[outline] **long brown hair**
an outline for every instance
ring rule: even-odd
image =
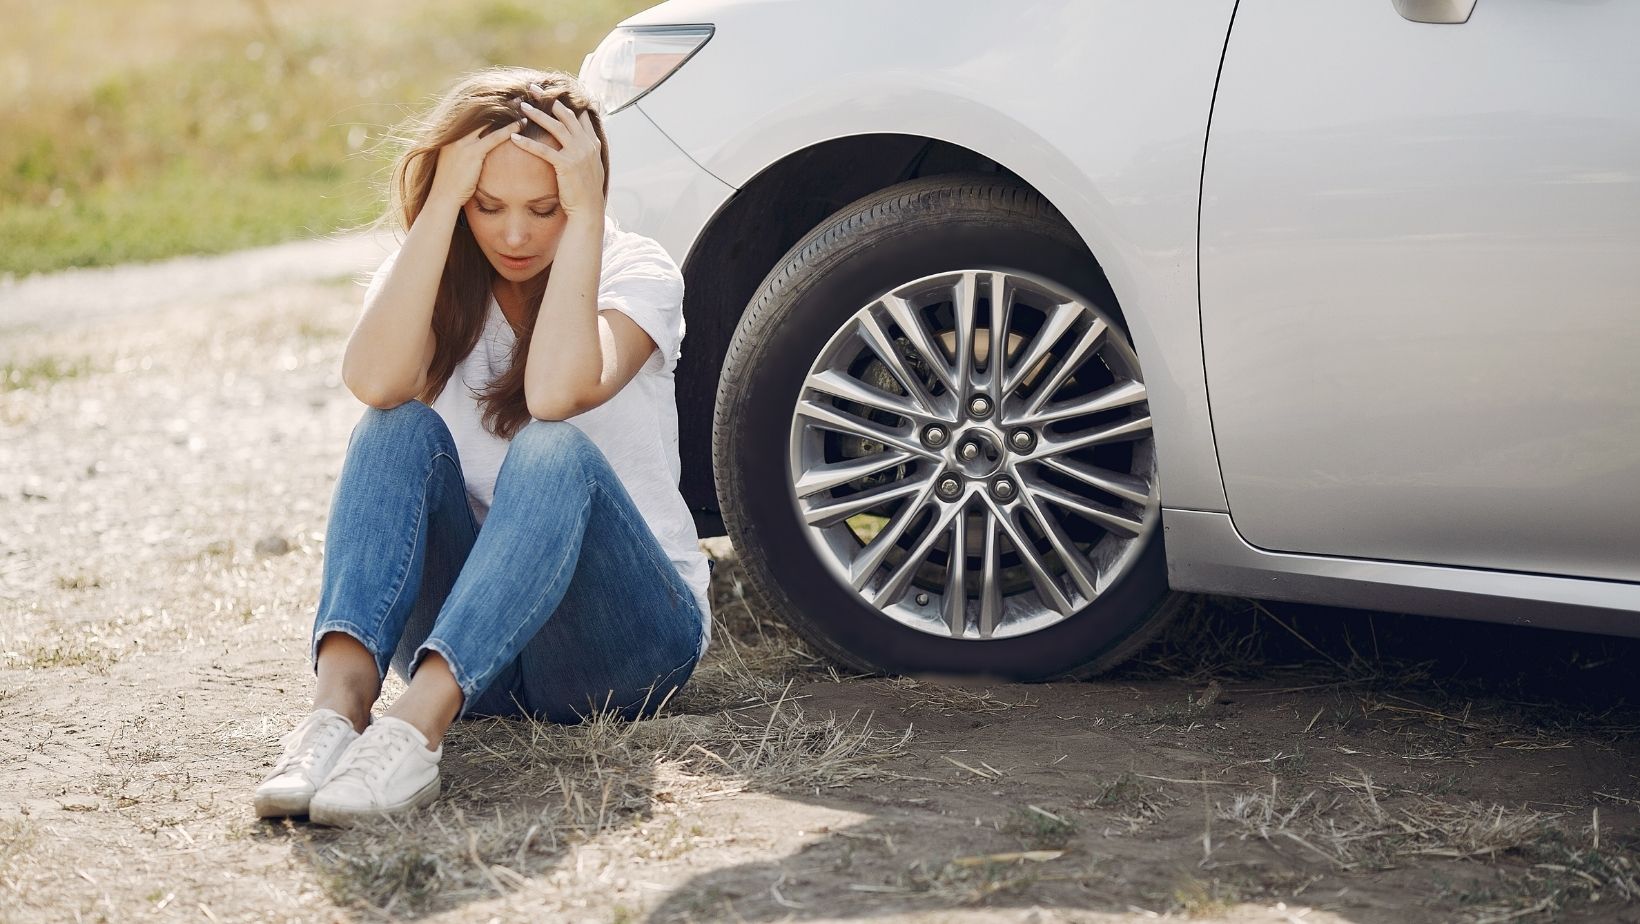
[[[399,215],[405,229],[410,228],[426,204],[432,188],[439,152],[442,147],[482,127],[501,128],[522,119],[521,100],[548,113],[554,100],[560,100],[574,113],[587,112],[600,142],[606,198],[609,181],[608,145],[601,114],[578,79],[563,72],[498,67],[475,72],[460,79],[427,115],[412,125],[407,147],[394,163],[391,212]],[[457,221],[435,302],[431,325],[437,341],[424,392],[416,398],[430,405],[443,390],[458,364],[474,349],[481,333],[496,272],[475,240],[463,214]],[[503,439],[511,439],[530,419],[524,392],[524,368],[551,265],[533,281],[526,295],[522,329],[512,350],[510,367],[479,394],[483,427]],[[539,125],[528,121],[522,135],[556,145]]]

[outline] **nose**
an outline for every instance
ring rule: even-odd
[[[529,227],[527,219],[521,215],[516,214],[509,217],[503,230],[504,243],[510,248],[521,248],[529,240]],[[512,210],[516,212],[521,210]]]

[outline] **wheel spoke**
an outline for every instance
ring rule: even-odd
[[[905,365],[895,344],[874,314],[868,311],[859,316],[858,331],[861,337],[907,391],[924,412],[931,415],[940,412],[934,399],[924,382]]]
[[[959,403],[967,402],[968,392],[975,380],[975,363],[974,358],[977,315],[978,282],[976,273],[968,272],[960,275],[959,280],[953,287],[952,299],[955,327],[954,336],[955,370]]]
[[[1029,343],[1024,353],[1014,365],[1003,389],[1005,395],[1011,395],[1023,380],[1028,375],[1048,356],[1051,348],[1073,324],[1082,313],[1074,303],[1062,303],[1054,306],[1044,326]]]
[[[958,503],[937,511],[934,521],[913,548],[874,594],[868,588],[865,593],[871,603],[880,608],[885,608],[894,604],[903,596],[919,568],[927,561],[937,540],[948,528],[952,519],[963,507]]]
[[[1055,518],[1039,504],[1035,496],[1036,486],[1028,482],[1022,486],[1021,494],[1025,507],[1065,565],[1073,581],[1085,597],[1090,600],[1096,596],[1098,589],[1098,575],[1096,570],[1065,533]]]
[[[1088,500],[1042,481],[1033,479],[1027,487],[1039,497],[1053,502],[1096,523],[1103,528],[1122,536],[1132,538],[1143,530],[1144,522],[1132,514]]]
[[[875,474],[883,469],[900,464],[912,458],[910,454],[900,451],[888,451],[839,462],[815,466],[806,471],[797,481],[795,488],[798,497],[803,498],[821,491],[829,490],[852,481]]]
[[[1150,501],[1151,487],[1148,481],[1135,475],[1120,473],[1086,464],[1074,459],[1049,456],[1038,461],[1042,464],[1071,476],[1095,488],[1137,505],[1148,505]]]
[[[943,602],[943,616],[952,636],[959,639],[966,631],[967,611],[966,576],[967,572],[967,530],[968,514],[964,506],[959,508],[954,520],[952,530]]]
[[[1035,449],[1015,461],[1034,461],[1050,455],[1060,454],[1103,443],[1137,439],[1149,435],[1151,431],[1151,418],[1146,415],[1131,420],[1119,421],[1097,427],[1066,437],[1044,437]]]
[[[1063,419],[1110,411],[1142,402],[1148,398],[1145,386],[1140,382],[1130,380],[1117,383],[1086,396],[1046,405],[1039,412],[1009,420],[1010,425],[1031,426],[1040,426]]]
[[[931,339],[916,312],[905,300],[893,295],[885,295],[879,301],[916,351],[922,356],[924,362],[949,392],[960,395],[960,390],[945,359],[943,352]]]
[[[1034,388],[1023,412],[1027,416],[1036,413],[1046,402],[1095,351],[1104,340],[1110,328],[1101,318],[1092,318],[1089,328],[1083,333],[1071,350],[1062,358],[1046,382],[1040,388]]]
[[[866,512],[885,503],[915,494],[924,487],[922,483],[908,479],[853,494],[844,497],[817,502],[804,502],[803,515],[808,526],[820,528],[832,526],[858,514]]]
[[[1033,545],[1013,521],[1006,511],[997,508],[989,496],[981,494],[996,516],[996,521],[1007,534],[1038,591],[1043,603],[1066,617],[1071,614],[1073,607],[1052,575],[1047,572],[1036,555]]]
[[[999,624],[1003,614],[1000,583],[1001,538],[997,522],[997,514],[994,508],[988,508],[985,514],[985,534],[981,578],[979,631],[982,638],[990,638]]]
[[[983,380],[983,389],[992,399],[994,405],[1000,408],[1006,395],[1008,338],[1013,296],[1013,287],[1009,275],[994,271],[990,276],[990,302],[991,306],[986,371]]]
[[[932,422],[930,416],[922,412],[902,396],[893,394],[833,369],[828,369],[808,377],[805,383],[806,388],[872,408],[901,416],[917,424]]]
[[[850,567],[850,583],[856,591],[863,591],[866,585],[905,531],[929,502],[935,480],[931,478],[922,486],[920,490],[873,540],[862,549]]]
[[[878,423],[847,413],[831,405],[800,399],[796,409],[798,414],[807,418],[823,428],[873,441],[924,458],[936,458],[922,446],[908,433],[912,428],[908,425],[900,430],[892,430]]]

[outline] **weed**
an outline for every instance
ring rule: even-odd
[[[1205,881],[1194,877],[1188,877],[1175,888],[1172,897],[1172,911],[1191,918],[1214,917],[1228,912],[1243,896],[1236,885],[1213,878]]]
[[[1012,810],[1001,830],[1017,837],[1030,849],[1053,849],[1065,847],[1077,830],[1073,822],[1060,814],[1035,805],[1026,805]]]

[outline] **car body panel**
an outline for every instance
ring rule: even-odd
[[[1177,507],[1225,510],[1207,411],[1196,292],[1196,228],[1201,157],[1217,66],[1234,3],[1228,0],[1183,5],[1112,2],[953,5],[933,2],[728,3],[674,0],[627,20],[627,24],[713,23],[717,33],[688,63],[635,104],[689,156],[727,184],[738,187],[789,154],[832,138],[875,133],[911,134],[959,145],[998,162],[1036,187],[1066,216],[1098,259],[1122,307],[1144,368],[1160,457],[1162,498]],[[1055,90],[1035,93],[1014,75],[1027,73]]]
[[[681,267],[684,263],[703,225],[736,191],[696,164],[656,127],[636,106],[626,108],[604,120],[610,155],[610,178],[608,210],[619,224],[655,239]],[[686,334],[684,349],[688,349]]]
[[[1201,267],[1203,332],[1213,420],[1232,520],[1248,544],[1271,550],[1640,581],[1640,269],[1640,56],[1633,51],[1640,5],[1619,2],[1562,4],[1483,0],[1464,25],[1420,25],[1403,19],[1386,3],[1318,4],[1310,0],[1263,0],[1241,4],[1225,57],[1204,172]]]
[[[1249,545],[1237,532],[1228,514],[1164,509],[1163,518],[1170,585],[1177,590],[1239,595],[1248,597],[1450,617],[1640,637],[1640,584],[1429,565],[1271,552]]]

